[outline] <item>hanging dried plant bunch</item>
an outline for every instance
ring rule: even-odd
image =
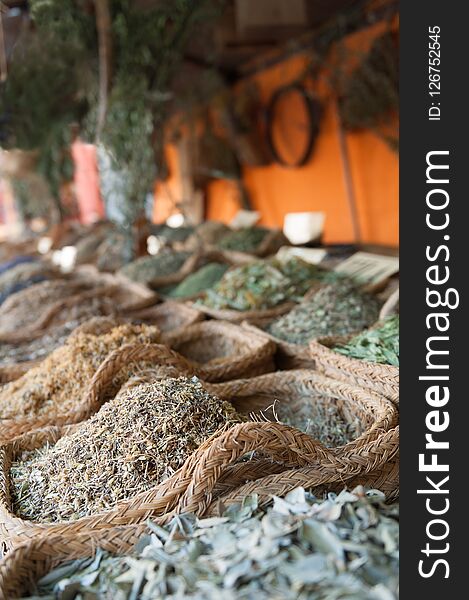
[[[345,128],[352,130],[359,129],[369,129],[381,131],[383,135],[390,138],[386,141],[398,143],[396,138],[387,132],[387,127],[392,129],[391,124],[399,107],[399,91],[398,87],[399,79],[399,49],[395,38],[391,32],[387,32],[375,40],[371,47],[369,52],[357,68],[345,82],[341,95],[340,108],[341,118]]]

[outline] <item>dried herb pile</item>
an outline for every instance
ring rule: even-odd
[[[399,315],[393,315],[384,319],[381,326],[365,331],[351,339],[349,343],[333,347],[335,351],[350,357],[370,362],[399,366]]]
[[[29,326],[37,322],[43,313],[59,300],[75,293],[77,288],[71,288],[69,282],[65,280],[53,280],[36,284],[9,297],[0,307],[0,334],[5,333],[10,333]]]
[[[269,229],[260,227],[248,227],[229,233],[220,240],[218,244],[219,248],[226,250],[230,250],[244,252],[248,253],[255,252],[269,233]]]
[[[123,267],[119,272],[133,280],[144,284],[160,277],[165,277],[173,274],[180,270],[190,256],[189,252],[174,252],[170,250],[163,250],[154,256],[143,257],[136,260]]]
[[[185,598],[195,600],[252,600],[307,600],[397,600],[399,592],[399,505],[385,505],[381,492],[361,488],[330,495],[324,500],[319,500],[298,487],[283,498],[274,497],[272,505],[260,509],[255,495],[246,498],[242,505],[232,505],[221,518],[198,519],[191,515],[177,516],[165,529],[149,522],[147,535],[142,536],[134,550],[125,557],[114,557],[98,549],[96,557],[66,562],[46,575],[38,582],[38,594],[28,599],[64,600],[77,597],[95,600],[107,598],[148,600]]]
[[[0,418],[4,419],[45,414],[58,411],[65,413],[75,407],[98,367],[108,354],[126,343],[150,343],[158,340],[159,331],[155,328],[145,325],[130,325],[126,324],[112,328],[109,332],[99,335],[88,333],[76,333],[69,337],[65,344],[50,354],[45,360],[18,379],[3,386],[0,390]]]
[[[51,268],[41,262],[30,262],[26,263],[22,263],[15,266],[0,274],[0,296],[6,292],[7,292],[16,285],[30,281],[37,277],[45,277],[51,274]]]
[[[285,401],[274,401],[272,405],[260,412],[261,420],[277,421],[296,428],[308,434],[313,438],[319,441],[327,447],[334,448],[347,444],[357,438],[363,431],[363,424],[356,416],[352,418],[341,411],[330,397],[308,393],[308,396],[301,399],[292,399]]]
[[[77,326],[85,319],[69,321],[61,325],[47,329],[43,336],[22,344],[4,343],[0,344],[0,365],[5,365],[34,360],[39,360],[45,357],[58,347],[63,345],[68,337]]]
[[[23,343],[0,343],[0,365],[5,365],[27,361],[43,359],[56,349],[64,344],[75,328],[92,318],[104,316],[117,317],[115,302],[110,298],[104,297],[90,297],[74,305],[63,309],[56,314],[52,321],[40,336]]]
[[[96,264],[97,268],[102,271],[113,272],[117,271],[125,265],[125,237],[117,234],[112,234],[100,244],[97,251]]]
[[[198,303],[217,309],[232,309],[241,311],[270,308],[290,300],[299,301],[312,285],[319,282],[337,278],[336,274],[329,272],[295,257],[287,261],[282,261],[275,259],[255,261],[245,265],[227,271],[221,280],[200,299]]]
[[[220,222],[214,221],[206,221],[197,226],[195,232],[187,239],[186,248],[191,249],[195,249],[201,245],[217,245],[218,242],[228,234],[231,233],[231,229],[226,225]]]
[[[31,286],[44,281],[47,279],[42,275],[36,275],[28,279],[14,284],[8,287],[3,289],[0,293],[0,305],[10,296],[30,287]]]
[[[317,337],[332,335],[341,335],[362,330],[378,320],[380,305],[378,299],[371,295],[360,291],[348,281],[339,281],[326,286],[319,290],[310,298],[306,299],[288,313],[272,322],[267,328],[270,333],[278,338],[294,344],[306,345],[311,340]]]
[[[10,470],[14,512],[26,518],[47,522],[74,519],[111,508],[118,502],[145,490],[170,476],[182,466],[188,456],[221,427],[236,419],[236,413],[231,405],[207,393],[197,379],[178,378],[132,387],[119,394],[73,433],[62,438],[53,446],[26,453],[13,464]]]
[[[176,298],[189,298],[213,287],[223,276],[228,269],[228,265],[216,262],[207,264],[188,276],[179,284],[168,289],[166,293],[169,297]]]

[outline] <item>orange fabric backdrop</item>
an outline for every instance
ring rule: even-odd
[[[324,238],[326,242],[345,242],[354,241],[353,227],[345,184],[339,139],[339,122],[335,103],[330,101],[326,108],[315,149],[307,165],[297,169],[286,168],[276,164],[261,168],[244,168],[244,180],[254,208],[261,212],[263,225],[282,226],[285,214],[289,212],[322,211],[326,213],[325,233]],[[361,232],[362,242],[398,246],[398,155],[372,132],[346,133],[346,141],[350,167]],[[253,77],[260,88],[263,99],[266,103],[277,88],[294,80],[304,70],[305,58],[300,56],[290,59]],[[229,221],[237,210],[229,185],[222,182],[215,182],[209,187],[207,218]],[[344,45],[350,50],[365,51],[376,36],[383,31],[385,24],[379,24],[348,37]]]
[[[254,209],[261,212],[261,223],[271,226],[282,226],[285,214],[289,212],[322,211],[326,213],[324,241],[331,243],[350,242],[355,241],[340,149],[339,123],[336,105],[329,95],[315,149],[307,165],[300,168],[287,168],[274,164],[264,167],[244,167],[243,179]],[[399,199],[398,194],[398,155],[373,133],[365,131],[358,133],[347,133],[345,137],[361,233],[361,241],[365,243],[398,246]],[[293,81],[303,72],[306,62],[306,56],[296,56],[252,77],[259,87],[262,101],[266,104],[276,89]],[[207,218],[229,222],[239,209],[238,192],[231,181],[213,181],[208,186],[206,200]],[[172,201],[180,195],[180,172],[178,157],[174,147],[169,147],[167,155],[172,175],[164,185],[156,187],[155,221],[162,221],[174,207]],[[383,31],[387,24],[380,23],[347,37],[341,50],[348,49],[351,62],[367,49],[375,37]]]

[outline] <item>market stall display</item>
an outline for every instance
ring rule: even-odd
[[[0,218],[0,600],[151,600],[155,598],[224,600],[398,600],[399,401],[399,260],[397,256],[395,158],[383,144],[399,117],[384,104],[366,128],[370,89],[361,94],[355,75],[375,51],[383,28],[396,51],[397,8],[368,2],[298,9],[281,0],[269,14],[245,0],[196,2],[19,0],[0,4]],[[359,95],[361,119],[350,146],[350,109]],[[378,62],[372,74],[378,83],[387,66]],[[387,94],[397,98],[394,78]]]
[[[200,245],[193,251],[162,247],[156,255],[141,257],[113,273],[114,249],[109,236],[90,262],[11,294],[0,308],[0,541],[11,556],[43,540],[74,540],[81,553],[91,538],[133,554],[128,540],[138,541],[150,517],[157,529],[188,513],[215,519],[255,495],[260,510],[265,510],[274,495],[289,498],[299,484],[319,497],[359,485],[380,489],[389,502],[399,497],[398,315],[393,314],[396,292],[384,306],[379,296],[366,292],[350,279],[299,258],[252,258],[232,250],[224,252]],[[39,261],[27,261],[7,269],[3,275],[29,269]],[[0,560],[0,599],[5,584]]]

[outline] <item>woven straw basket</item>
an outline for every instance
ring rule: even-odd
[[[71,429],[52,427],[26,434],[0,448],[0,538],[7,547],[14,547],[27,539],[32,539],[45,533],[75,535],[125,524],[141,523],[150,518],[161,524],[167,523],[176,513],[191,512],[201,515],[214,510],[216,502],[230,503],[247,489],[258,493],[262,503],[269,500],[272,489],[291,489],[305,482],[310,487],[346,485],[348,481],[376,479],[383,475],[388,463],[397,457],[398,447],[397,409],[389,400],[376,394],[319,376],[311,371],[266,374],[258,378],[216,385],[206,385],[209,391],[218,391],[222,397],[231,398],[243,412],[258,410],[262,405],[255,398],[271,404],[273,396],[289,399],[296,410],[316,396],[325,394],[343,413],[362,422],[362,433],[350,443],[340,447],[329,448],[296,428],[276,422],[243,422],[220,431],[201,445],[175,474],[163,482],[103,513],[69,522],[46,524],[23,520],[12,514],[9,490],[9,470],[11,462],[21,451],[41,447],[45,442],[54,443]],[[239,461],[254,452],[256,457],[247,462]]]
[[[399,368],[394,366],[368,362],[346,356],[332,350],[334,346],[348,342],[353,336],[337,336],[316,339],[310,343],[310,353],[318,371],[330,377],[352,384],[358,385],[384,395],[397,404],[399,400]]]
[[[40,359],[24,361],[0,366],[0,385],[13,381],[21,377],[31,369],[39,364],[44,359]],[[124,323],[124,319],[109,317],[94,317],[84,322],[73,330],[73,332],[69,335],[73,335],[81,331],[85,332],[98,334],[100,330],[103,333],[116,325]],[[44,330],[41,335],[47,335],[47,330]]]
[[[11,331],[9,327],[7,330],[0,328],[0,342],[9,343],[19,343],[40,337],[49,324],[57,313],[61,310],[63,302],[72,298],[78,298],[83,293],[88,291],[84,282],[77,282],[71,281],[67,283],[70,296],[56,300],[53,304],[48,307],[32,325],[26,327],[24,326],[19,330]],[[17,308],[20,304],[23,292],[11,296],[1,307],[1,316],[2,322],[6,322],[10,327],[11,323],[11,315],[10,310]],[[29,293],[34,289],[34,285],[26,291]]]
[[[196,304],[195,307],[207,315],[215,319],[223,320],[235,323],[242,323],[243,321],[247,321],[252,324],[262,323],[280,316],[290,311],[296,304],[292,302],[285,302],[275,307],[267,309],[252,310],[246,311],[240,311],[229,309],[216,309],[208,307],[202,304]]]
[[[115,287],[105,286],[101,286],[74,294],[63,299],[60,299],[50,306],[33,325],[15,332],[0,334],[0,342],[9,343],[25,343],[36,339],[45,334],[47,330],[56,320],[61,311],[77,306],[89,300],[100,298],[113,298],[117,290]]]
[[[114,289],[114,296],[118,306],[118,310],[124,312],[134,310],[140,310],[152,306],[158,302],[158,295],[145,286],[126,277],[120,274],[102,273],[93,265],[88,264],[79,266],[74,271],[72,276],[74,281],[83,281],[89,284],[93,284],[98,287],[103,285]]]
[[[273,358],[275,351],[275,344],[268,339],[229,322],[215,321],[204,321],[163,335],[163,341],[171,348],[183,356],[202,380],[210,382],[225,381],[241,377],[250,377],[269,372],[274,370]]]
[[[129,311],[127,314],[129,318],[157,326],[160,331],[164,333],[180,328],[187,327],[204,319],[205,315],[191,306],[178,302],[168,300],[156,306],[139,311]]]
[[[212,256],[216,256],[220,257],[223,261],[228,263],[234,266],[240,266],[251,262],[258,259],[258,257],[252,254],[237,251],[229,250],[224,250],[212,245],[207,245],[209,246],[205,246],[205,252]]]
[[[148,287],[155,290],[159,288],[174,284],[178,284],[190,274],[196,270],[200,265],[202,258],[202,252],[196,252],[189,256],[180,269],[176,272],[170,275],[158,277],[149,282],[148,283]]]
[[[332,451],[351,457],[356,450],[373,439],[378,442],[374,447],[376,466],[371,469],[365,468],[362,473],[347,476],[342,473],[337,480],[330,471],[325,482],[327,490],[343,489],[345,482],[349,488],[359,484],[380,488],[390,500],[397,497],[399,489],[398,466],[398,410],[392,403],[381,396],[358,387],[330,379],[310,370],[294,370],[287,372],[278,372],[251,379],[247,379],[220,384],[206,385],[209,391],[232,403],[239,412],[263,411],[275,401],[279,400],[279,411],[282,404],[287,408],[290,417],[312,416],[315,399],[319,396],[327,397],[337,408],[347,422],[358,418],[364,430],[355,440]],[[286,466],[262,458],[231,467],[220,479],[215,495],[219,497],[223,506],[238,501],[244,496],[255,492],[267,500],[274,494],[281,495],[300,485],[306,488],[317,488],[314,492],[319,493],[323,484],[318,479],[318,468],[311,466],[284,471]],[[253,480],[233,492],[233,487],[237,482],[241,485],[248,480]],[[211,505],[210,512],[216,510],[215,505]]]
[[[98,547],[114,555],[124,554],[131,551],[142,535],[149,533],[146,523],[132,525],[116,526],[87,533],[40,536],[22,543],[9,552],[0,563],[0,600],[13,600],[22,594],[35,592],[35,585],[39,578],[64,561],[93,556]],[[279,496],[296,485],[308,486],[308,481],[314,481],[314,469],[300,468],[295,470],[290,470],[271,479],[268,492]],[[391,462],[383,467],[381,478],[371,479],[366,475],[346,482],[351,487],[356,484],[371,485],[384,490],[387,481],[395,479],[398,474],[396,462]],[[231,501],[241,500],[243,491],[231,493]],[[221,503],[217,503],[216,509],[207,511],[211,514],[217,514],[217,509],[221,509]],[[253,482],[253,491],[257,492],[260,488]],[[341,489],[343,485],[339,484],[336,489]],[[334,486],[327,486],[330,491]]]
[[[264,330],[264,328],[270,323],[272,319],[259,320],[255,325],[246,321],[242,323],[243,328],[273,341],[276,345],[277,349],[275,358],[277,367],[284,370],[295,369],[315,369],[315,363],[307,346],[290,343],[280,339]]]

